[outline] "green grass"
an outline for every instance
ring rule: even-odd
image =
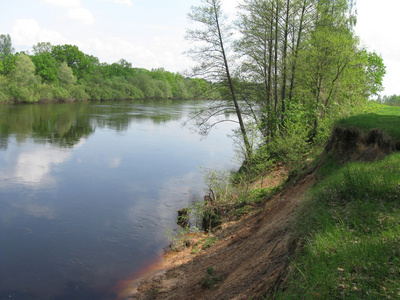
[[[277,298],[286,299],[290,298],[297,299],[334,299],[338,298],[351,299],[361,299],[400,298],[400,153],[395,153],[378,162],[368,163],[352,163],[339,167],[331,157],[319,172],[320,181],[310,192],[309,198],[300,211],[295,227],[303,245],[302,250],[292,262],[287,289],[277,294]]]
[[[376,128],[380,128],[384,130],[387,134],[391,135],[395,139],[400,138],[400,107],[380,105],[374,105],[371,112],[366,113],[353,116],[342,120],[338,122],[338,124],[347,127],[352,126],[357,127],[366,131]]]
[[[400,299],[400,153],[393,153],[380,161],[367,163],[355,162],[340,164],[334,156],[327,157],[317,174],[317,184],[310,190],[307,200],[298,212],[298,217],[292,226],[301,247],[291,258],[287,284],[283,290],[277,292],[274,296],[279,299]],[[371,105],[368,112],[339,121],[339,125],[346,127],[357,127],[366,132],[372,129],[379,128],[394,139],[400,138],[400,108],[380,105]]]

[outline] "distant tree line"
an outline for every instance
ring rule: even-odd
[[[85,100],[160,99],[174,99],[215,98],[220,97],[219,93],[210,88],[211,83],[201,79],[191,79],[176,73],[169,72],[161,68],[150,70],[139,68],[134,68],[131,63],[123,59],[115,63],[109,64],[100,62],[98,58],[84,53],[75,45],[52,45],[48,43],[39,43],[32,47],[33,54],[23,53],[15,53],[10,35],[0,35],[0,102],[23,102]]]
[[[400,106],[400,95],[393,95],[389,96],[385,95],[383,96],[379,95],[377,99],[377,102],[388,105],[393,106]]]

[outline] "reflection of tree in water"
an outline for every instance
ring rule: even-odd
[[[23,142],[30,137],[37,143],[50,143],[65,148],[74,147],[82,138],[86,138],[95,132],[95,128],[108,128],[119,132],[127,130],[133,119],[135,122],[146,121],[151,121],[155,124],[162,124],[174,120],[179,120],[182,116],[181,104],[168,100],[163,101],[150,101],[91,103],[90,102],[34,105],[0,106],[0,149],[7,149],[10,138],[10,136],[15,136],[17,142]]]

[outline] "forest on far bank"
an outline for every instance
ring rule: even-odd
[[[218,93],[213,92],[210,88],[210,83],[201,79],[192,79],[179,74],[166,71],[162,68],[150,70],[134,67],[124,58],[113,64],[101,63],[97,57],[83,53],[76,45],[53,45],[44,42],[36,44],[32,48],[33,54],[23,53],[15,53],[12,44],[12,38],[8,35],[1,34],[0,39],[0,103],[52,101],[59,102],[72,100],[76,101],[91,100],[124,100],[147,99],[181,99],[212,98],[221,97]]]

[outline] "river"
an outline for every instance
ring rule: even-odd
[[[114,287],[160,257],[167,244],[165,232],[177,228],[175,221],[177,210],[203,198],[205,186],[200,168],[230,169],[235,168],[232,140],[227,136],[236,125],[232,123],[221,123],[204,139],[181,124],[192,110],[206,103],[165,101],[93,102],[8,106],[0,106],[0,299],[114,299]]]

